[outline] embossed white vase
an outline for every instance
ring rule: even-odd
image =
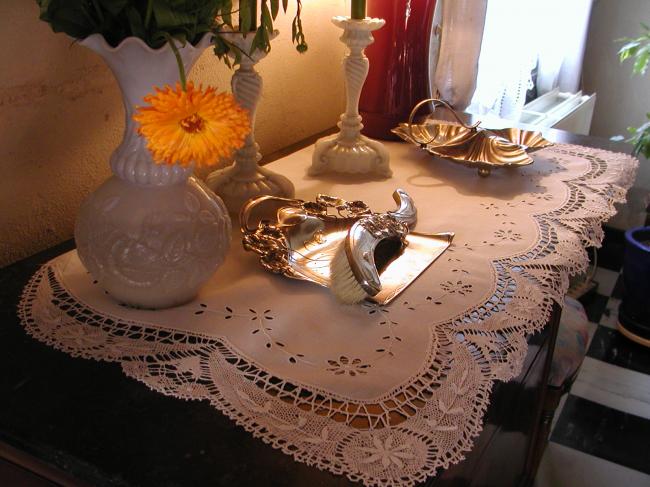
[[[128,38],[115,48],[108,45],[102,36],[95,34],[80,43],[100,54],[113,72],[123,93],[126,116],[126,126],[122,142],[109,159],[113,175],[82,203],[75,226],[75,238],[80,259],[96,280],[116,299],[126,304],[146,308],[160,308],[178,305],[191,300],[223,261],[230,243],[231,223],[223,202],[203,184],[191,177],[192,167],[155,164],[146,146],[146,142],[136,131],[137,125],[132,118],[135,106],[144,104],[143,98],[156,86],[175,85],[179,78],[176,60],[169,46],[154,50],[137,38]],[[189,44],[179,49],[187,72],[211,41],[207,34],[195,47]]]

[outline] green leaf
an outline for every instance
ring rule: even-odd
[[[190,25],[195,21],[190,13],[179,10],[174,10],[169,4],[169,3],[163,0],[154,0],[153,7],[153,12],[158,28],[163,29],[172,29],[181,26]]]
[[[640,41],[632,41],[634,42],[629,42],[620,48],[618,52],[622,61],[632,56],[637,52],[640,45]]]
[[[269,36],[269,32],[270,32],[268,28],[263,28],[262,30],[261,28],[263,35],[263,44],[264,45],[260,46],[265,52],[269,52],[271,49]],[[272,26],[271,24],[271,28],[272,30]]]
[[[36,0],[40,18],[49,23],[53,31],[66,33],[74,38],[84,38],[95,33],[101,34],[111,46],[116,46],[129,35],[142,38],[150,47],[157,48],[165,44],[165,35],[181,41],[195,43],[206,32],[218,32],[225,24],[233,28],[233,0]],[[281,6],[284,11],[288,10],[290,0],[258,0],[261,5],[259,19],[253,12],[254,0],[241,1],[240,30],[247,32],[254,29],[256,47],[268,52],[271,48],[270,37]],[[214,40],[214,53],[228,65],[240,63],[242,54],[248,56],[226,42]],[[296,13],[292,23],[292,38],[297,50],[303,52],[306,48],[300,15],[302,7],[302,0],[295,0]],[[258,21],[261,29],[255,28]],[[152,11],[147,15],[149,6]]]
[[[51,28],[54,32],[64,32],[73,37],[80,38],[84,38],[100,28],[101,22],[97,17],[97,13],[93,6],[88,2],[71,4],[66,5],[66,3],[60,0],[51,0],[49,1],[39,1],[40,10],[39,15],[40,20],[44,21],[49,23]]]
[[[252,55],[257,49],[262,50],[266,50],[264,46],[264,36],[265,28],[261,25],[256,31],[255,36],[251,45],[251,51],[247,54]]]
[[[633,151],[633,155],[643,154],[646,158],[650,158],[650,113],[646,114],[647,121],[639,127],[628,127],[628,131],[632,136],[625,141],[634,144]]]
[[[629,59],[634,59],[632,73],[644,75],[647,71],[650,60],[650,29],[647,25],[642,23],[642,26],[645,32],[640,36],[636,38],[630,38],[628,37],[619,39],[615,42],[625,43],[618,51],[619,61],[623,62]]]
[[[232,0],[224,0],[221,9],[221,16],[225,24],[230,25],[228,26],[232,27]]]
[[[262,2],[262,9],[261,13],[262,13],[261,19],[262,26],[265,27],[267,32],[269,33],[273,32],[273,20],[270,11],[266,2]],[[268,38],[268,35],[265,37]]]
[[[91,3],[94,10],[101,24],[105,22],[103,11],[101,7],[98,2],[100,1],[98,0],[91,0]]]
[[[109,15],[113,17],[117,16],[126,8],[129,3],[134,3],[127,0],[96,0],[103,10]],[[131,5],[130,4],[129,9],[137,11],[135,6]]]
[[[140,14],[135,7],[130,6],[125,11],[129,24],[130,29],[132,35],[141,38],[146,38],[146,31],[143,20]]]
[[[648,67],[648,63],[650,62],[650,45],[645,45],[636,52],[635,57],[635,61],[633,67],[633,73],[638,74],[644,75]]]
[[[245,34],[249,32],[251,28],[252,22],[252,18],[251,14],[250,5],[247,1],[240,1],[240,9],[239,13],[240,17],[240,21],[239,30]]]

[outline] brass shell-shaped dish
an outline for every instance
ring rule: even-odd
[[[456,112],[443,100],[430,99],[419,103],[413,110],[408,123],[402,123],[391,131],[401,138],[420,147],[433,155],[451,160],[478,169],[479,175],[488,176],[492,169],[506,167],[518,167],[532,164],[533,160],[527,153],[552,145],[540,132],[515,128],[495,129],[486,129],[479,126],[480,122],[470,126],[463,123]],[[449,109],[456,118],[459,123],[437,122],[428,122],[420,125],[411,123],[417,110],[426,103],[432,103],[436,106],[443,106]]]
[[[411,126],[413,137],[407,123],[403,123],[391,131],[404,140],[419,146],[433,155],[451,160],[479,170],[479,174],[483,176],[489,175],[492,169],[506,167],[516,167],[525,166],[533,163],[533,159],[527,153],[553,144],[543,138],[540,132],[512,128],[496,130],[477,128],[472,129],[451,123],[430,123]],[[421,139],[431,139],[428,144],[421,144]]]
[[[529,152],[551,146],[553,143],[545,139],[540,131],[532,131],[516,128],[506,128],[502,129],[486,129],[489,131],[513,143],[521,146]]]

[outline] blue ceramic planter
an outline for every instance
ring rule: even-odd
[[[650,347],[650,227],[642,227],[629,230],[625,233],[625,251],[623,273],[625,291],[619,314],[619,323],[620,331],[630,338],[645,345]]]

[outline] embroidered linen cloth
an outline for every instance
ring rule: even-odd
[[[572,145],[556,145],[535,153],[533,165],[521,169],[494,171],[489,178],[479,178],[474,170],[430,156],[407,144],[389,143],[394,178],[361,184],[353,178],[309,179],[304,175],[311,159],[311,147],[272,164],[296,183],[297,198],[314,199],[318,192],[367,202],[375,212],[393,209],[392,191],[399,187],[410,193],[418,207],[417,232],[456,232],[452,246],[391,305],[340,306],[325,288],[266,273],[253,253],[243,252],[237,231],[228,258],[194,302],[161,312],[131,309],[115,303],[87,273],[73,250],[44,265],[26,287],[19,311],[28,334],[72,355],[120,363],[125,374],[164,394],[185,399],[206,400],[252,434],[300,461],[372,485],[409,486],[460,460],[479,434],[494,379],[506,381],[519,374],[527,350],[526,335],[542,329],[549,317],[553,301],[562,302],[570,274],[584,270],[588,260],[584,246],[601,244],[601,223],[616,212],[612,203],[622,201],[634,177],[637,161],[629,156]]]

